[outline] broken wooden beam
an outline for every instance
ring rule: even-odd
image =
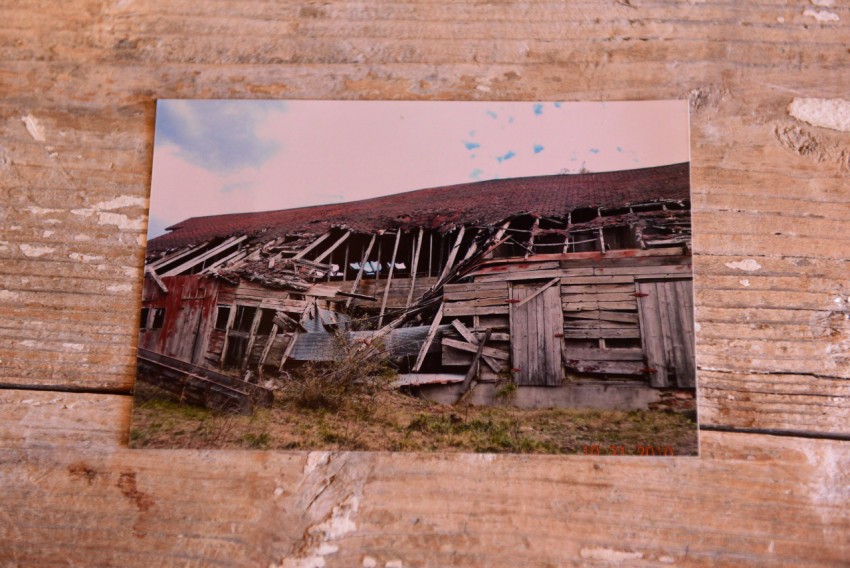
[[[346,231],[339,239],[320,255],[314,259],[314,262],[320,262],[327,257],[343,243],[345,242],[352,233],[352,231]]]
[[[465,231],[465,227],[461,225],[454,244],[449,255],[449,257],[445,265],[438,281],[444,280],[449,274],[453,265],[462,241]]]
[[[464,351],[475,353],[478,348],[466,342],[443,337],[442,341],[442,345],[448,347]],[[510,354],[504,351],[495,348],[487,347],[483,347],[483,354],[489,357],[502,360],[509,360]],[[485,333],[485,337],[489,338],[489,334]]]
[[[284,365],[292,351],[299,336],[299,332],[294,332],[287,334],[289,337],[289,342],[286,347],[282,355],[281,360],[279,366],[279,371],[283,370]]]
[[[163,273],[162,276],[172,276],[179,275],[188,270],[202,263],[215,255],[239,244],[248,238],[246,234],[239,237],[232,237],[225,240],[225,241],[200,255],[190,259],[174,268]]]
[[[394,272],[397,253],[402,232],[399,228],[396,233],[396,238],[394,244],[387,280],[385,284],[383,297],[380,309],[377,327],[380,328],[382,325],[384,315],[387,301]]]
[[[416,373],[420,369],[428,352],[430,346],[439,327],[440,322],[443,316],[443,305],[441,305],[433,319],[427,336],[420,350],[419,354],[412,370]]]
[[[313,241],[306,247],[299,252],[290,259],[295,260],[299,259],[303,257],[310,252],[325,240],[330,237],[332,231],[328,231]]]
[[[479,346],[479,339],[458,319],[454,319],[451,323],[452,325],[465,340],[474,346]],[[497,373],[501,371],[501,366],[493,357],[484,356],[483,358],[485,362],[493,371]],[[486,336],[489,337],[493,330],[486,330]]]
[[[162,280],[153,268],[149,266],[145,270],[146,273],[151,276],[151,277],[163,293],[166,294],[168,293],[168,289]]]
[[[276,311],[273,321],[273,323],[285,329],[294,330],[299,330],[303,332],[307,331],[305,327],[300,322],[280,311]]]
[[[355,299],[360,299],[372,301],[377,301],[378,299],[376,296],[370,295],[351,292],[337,291],[336,294],[338,295],[347,297]]]
[[[478,346],[469,369],[461,386],[459,397],[456,402],[456,404],[460,402],[466,393],[478,369],[479,361],[482,356],[485,349],[485,344],[489,339],[491,334],[491,330],[488,330]]]
[[[268,336],[267,341],[264,347],[258,362],[258,369],[261,371],[263,365],[272,347],[272,345],[277,335],[279,327],[275,322]]]
[[[245,354],[241,366],[243,372],[247,367],[256,338],[256,332],[262,316],[262,309],[256,309],[250,330]]]

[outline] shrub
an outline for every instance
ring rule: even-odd
[[[358,417],[367,418],[374,410],[377,393],[386,387],[396,376],[395,369],[380,342],[373,342],[369,347],[368,352],[364,352],[362,345],[354,344],[346,333],[338,332],[335,337],[332,361],[308,363],[292,375],[291,379],[285,382],[281,390],[285,401],[303,409],[336,412],[344,410],[353,411]]]

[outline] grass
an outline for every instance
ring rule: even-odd
[[[292,450],[420,451],[557,454],[609,453],[640,454],[648,447],[655,448],[654,454],[666,453],[667,447],[673,455],[697,455],[697,425],[683,415],[657,411],[610,411],[583,409],[524,410],[501,406],[489,407],[444,406],[385,389],[351,393],[350,400],[335,400],[333,408],[306,403],[297,397],[277,401],[272,408],[259,410],[252,416],[223,414],[175,401],[171,394],[139,382],[134,407],[131,435],[131,446],[151,448],[230,448]]]

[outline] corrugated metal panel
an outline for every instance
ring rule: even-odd
[[[290,359],[301,361],[332,361],[335,348],[335,338],[334,334],[324,332],[320,333],[305,333],[300,335],[290,355]],[[393,330],[384,340],[389,353],[394,357],[411,356],[417,356],[428,333],[429,326],[420,326]],[[445,325],[439,327],[436,336],[429,349],[429,353],[441,351],[440,341],[444,332],[452,326]],[[349,333],[349,338],[353,342],[369,338],[374,335],[374,331],[358,331]]]

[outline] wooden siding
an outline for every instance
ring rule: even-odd
[[[690,280],[673,280],[660,282],[638,282],[638,290],[647,296],[640,297],[639,310],[643,347],[646,355],[652,387],[695,387],[695,377],[692,284]]]

